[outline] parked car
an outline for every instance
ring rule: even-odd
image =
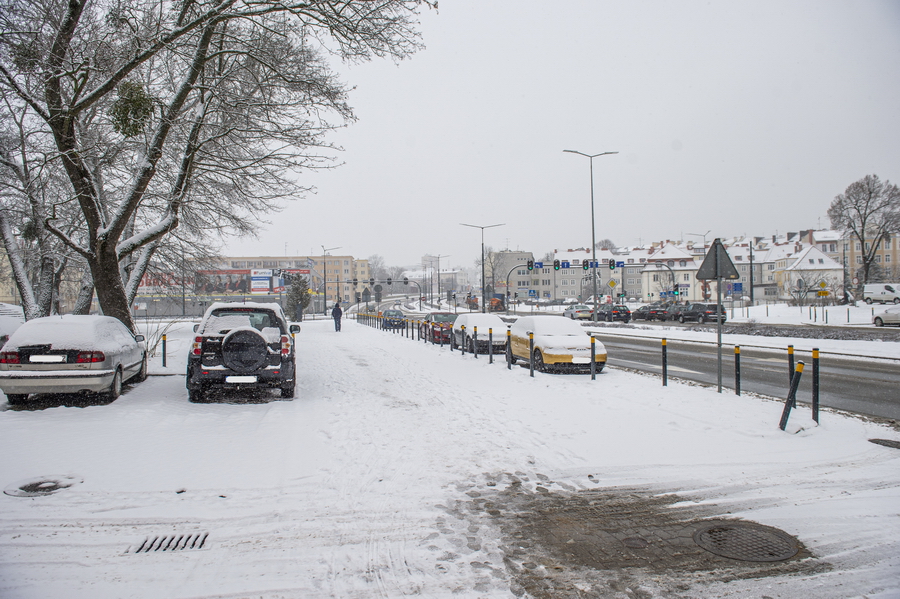
[[[549,370],[590,370],[591,340],[586,330],[579,324],[569,319],[545,315],[543,316],[528,316],[520,318],[510,327],[511,358],[513,363],[520,359],[526,362],[532,361],[529,351],[529,332],[533,333],[534,350],[533,365],[536,370],[543,372]],[[595,340],[595,372],[601,372],[607,362],[607,351],[601,342]]]
[[[619,304],[601,304],[598,311],[597,320],[604,320],[609,322],[618,321],[622,321],[626,323],[630,322],[631,318],[631,311],[627,306]]]
[[[186,383],[190,402],[202,402],[208,400],[208,393],[214,389],[279,388],[283,399],[294,397],[296,378],[295,351],[292,334],[300,331],[299,325],[289,325],[278,303],[248,303],[216,302],[207,309],[200,324],[194,327],[195,334],[188,357]]]
[[[693,303],[685,307],[680,313],[678,318],[679,322],[683,323],[687,321],[696,321],[700,324],[710,321],[715,321],[719,319],[724,323],[726,320],[726,314],[723,306],[715,304]]]
[[[661,318],[661,320],[666,320],[673,321],[680,320],[681,313],[690,305],[688,304],[674,304],[669,306],[665,309],[664,314],[665,318]]]
[[[573,319],[591,319],[593,311],[591,307],[583,304],[576,304],[566,308],[563,312],[563,316]]]
[[[466,350],[474,353],[477,349],[478,353],[488,353],[489,345],[493,345],[493,353],[504,353],[506,346],[508,325],[497,314],[468,313],[459,315],[453,323],[451,333],[451,345],[455,348],[464,346]],[[477,326],[477,341],[475,338]]]
[[[900,291],[898,291],[899,285],[880,283],[875,284],[865,284],[863,290],[863,299],[868,305],[874,302],[883,303],[891,303],[900,304]]]
[[[894,306],[886,309],[881,313],[873,317],[873,324],[879,327],[887,325],[895,325],[900,326],[900,306]]]
[[[633,321],[642,320],[652,320],[650,312],[652,307],[648,305],[643,305],[631,312],[631,316]]]
[[[651,321],[654,320],[664,320],[665,314],[668,307],[668,303],[657,302],[650,305],[648,309],[648,316],[647,320]]]
[[[147,376],[147,348],[142,335],[135,335],[119,320],[111,317],[95,315],[65,315],[37,318],[24,323],[12,333],[0,352],[0,385],[10,404],[23,404],[32,393],[102,393],[110,400],[115,400],[121,393],[123,383],[130,380],[143,381]]]
[[[420,325],[420,335],[429,341],[436,343],[449,343],[451,338],[450,334],[451,328],[458,315],[451,312],[435,312],[428,313]]]
[[[406,325],[404,319],[405,317],[402,311],[397,309],[386,309],[382,315],[382,328],[386,330],[397,329],[403,329]]]

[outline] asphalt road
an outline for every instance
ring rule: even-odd
[[[897,360],[864,360],[847,358],[826,354],[820,356],[819,400],[822,407],[831,407],[859,414],[900,420],[900,371]],[[789,369],[787,352],[755,349],[742,347],[740,355],[741,391],[761,394],[784,399],[789,392]],[[717,382],[717,347],[713,344],[668,340],[667,345],[668,376],[716,386]],[[596,337],[609,349],[609,365],[654,373],[661,374],[661,342],[657,340],[598,333]],[[794,356],[795,361],[804,360],[805,366],[797,396],[798,403],[812,402],[812,388],[813,370],[811,353],[797,351]],[[722,346],[722,377],[723,393],[734,393],[735,384],[734,375],[735,356],[733,346]]]

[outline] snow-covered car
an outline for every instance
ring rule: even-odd
[[[900,306],[897,306],[888,308],[879,314],[873,316],[873,325],[880,327],[887,325],[893,325],[900,326]]]
[[[23,324],[25,318],[19,318],[8,316],[0,315],[0,349],[2,347],[12,334],[16,330]]]
[[[476,349],[480,353],[488,353],[489,345],[493,345],[493,354],[505,352],[508,326],[497,314],[477,313],[460,314],[452,325],[451,338],[451,345],[455,348],[464,346],[466,350],[474,353]]]
[[[591,307],[583,304],[578,304],[567,307],[563,312],[563,316],[573,319],[591,319],[593,311]]]
[[[513,363],[519,359],[530,363],[532,359],[529,352],[529,333],[533,334],[534,348],[533,365],[536,370],[543,372],[547,370],[589,370],[591,363],[591,340],[586,330],[579,324],[569,319],[545,315],[543,316],[530,316],[519,318],[510,328],[511,333],[510,337],[511,357]],[[607,351],[602,343],[595,340],[595,372],[601,372],[607,362]]]
[[[143,381],[147,375],[147,348],[142,335],[135,335],[119,320],[111,317],[95,315],[57,315],[30,320],[18,327],[0,351],[0,385],[10,404],[22,404],[33,393],[76,393],[80,392],[103,393],[110,400],[116,399],[121,393],[123,383],[130,380]]]
[[[219,302],[211,305],[206,311],[200,324],[195,326],[193,340],[188,357],[186,384],[190,402],[205,402],[210,390],[221,389],[280,388],[282,398],[294,397],[296,381],[295,348],[292,334],[300,331],[299,325],[289,325],[278,303],[253,303]]]
[[[451,312],[441,312],[435,311],[427,314],[420,326],[420,335],[430,342],[437,343],[449,343],[451,328],[458,315]]]

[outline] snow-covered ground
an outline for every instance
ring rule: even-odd
[[[186,322],[169,331],[168,369],[155,362],[149,379],[109,405],[83,408],[9,409],[0,412],[0,483],[9,490],[25,481],[66,477],[80,482],[49,496],[26,498],[0,494],[0,598],[127,598],[486,597],[522,596],[512,547],[516,543],[474,498],[490,497],[499,513],[504,490],[512,486],[533,496],[564,496],[600,490],[643,489],[652,496],[672,494],[715,515],[744,519],[787,531],[803,543],[815,567],[774,577],[729,579],[707,574],[634,570],[614,585],[585,580],[572,586],[571,597],[899,597],[900,588],[900,450],[869,443],[870,438],[900,440],[900,432],[875,423],[825,412],[816,427],[802,409],[793,413],[786,433],[777,428],[783,402],[723,393],[611,369],[598,376],[528,374],[528,370],[424,344],[348,321],[337,334],[328,320],[305,322],[298,338],[301,376],[295,401],[279,401],[274,393],[228,394],[222,403],[189,404],[181,375],[191,330]],[[157,535],[209,533],[202,550],[137,553],[144,540]],[[585,574],[578,568],[546,576]]]

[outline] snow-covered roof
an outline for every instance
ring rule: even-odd
[[[793,261],[785,270],[795,271],[810,270],[814,270],[818,271],[825,270],[842,270],[842,265],[831,258],[814,246],[808,246],[792,257]]]

